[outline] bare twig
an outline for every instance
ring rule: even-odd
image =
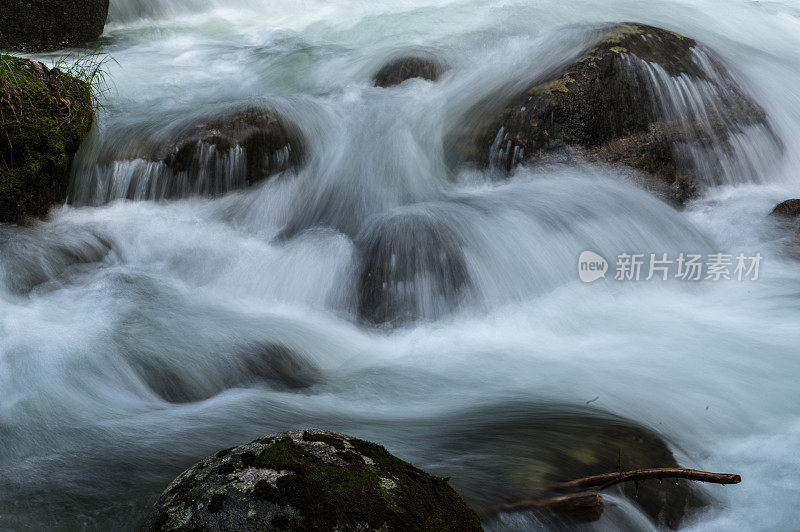
[[[599,519],[603,511],[603,501],[600,491],[618,483],[651,479],[682,478],[688,480],[721,484],[736,484],[741,482],[741,476],[734,474],[722,474],[682,468],[652,468],[616,472],[586,477],[558,484],[541,491],[532,497],[515,503],[499,506],[498,511],[548,510],[567,515],[579,522],[590,522]],[[560,492],[564,494],[555,495]]]
[[[652,479],[680,478],[695,481],[723,484],[737,484],[741,482],[741,476],[734,474],[728,474],[714,473],[691,469],[675,468],[651,468],[603,474],[583,478],[555,485],[551,489],[557,491],[577,491],[593,487],[601,490],[618,483],[623,482]]]

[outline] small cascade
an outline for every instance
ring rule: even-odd
[[[672,145],[679,174],[693,174],[699,176],[702,185],[711,186],[752,182],[761,183],[766,180],[765,171],[772,167],[770,163],[782,155],[783,146],[767,122],[763,111],[752,106],[738,88],[728,72],[701,45],[692,48],[694,64],[699,68],[700,76],[684,74],[673,76],[660,65],[645,61],[631,54],[622,54],[622,60],[627,68],[639,75],[650,91],[652,100],[664,128],[661,133],[675,139]]]
[[[159,200],[174,199],[195,196],[215,196],[247,186],[247,154],[241,146],[235,146],[227,151],[222,152],[212,145],[199,142],[197,151],[198,157],[187,169],[176,171],[163,161],[153,161],[140,158],[129,160],[114,161],[109,164],[96,166],[92,178],[92,184],[76,191],[76,195],[71,198],[74,203],[102,204],[116,199],[145,200]],[[286,154],[280,153],[278,157],[287,158]]]

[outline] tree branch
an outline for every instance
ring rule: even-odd
[[[636,481],[650,479],[680,478],[695,481],[723,484],[737,484],[741,482],[741,476],[734,474],[728,474],[714,473],[691,469],[675,468],[650,468],[616,472],[586,477],[552,486],[551,490],[562,491],[577,491],[592,487],[601,490],[621,482]]]
[[[723,484],[737,484],[741,482],[741,476],[734,474],[722,474],[682,468],[652,468],[617,472],[586,477],[555,485],[539,492],[533,497],[511,504],[504,505],[498,508],[499,511],[549,510],[558,513],[567,515],[579,522],[591,522],[599,519],[603,511],[603,501],[600,491],[618,483],[651,479],[680,478],[695,481]],[[561,495],[553,495],[559,492],[567,492]]]

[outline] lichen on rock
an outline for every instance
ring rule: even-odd
[[[269,435],[237,448],[222,451],[205,459],[179,476],[160,497],[146,523],[146,530],[236,529],[241,530],[441,530],[465,531],[482,529],[478,517],[443,479],[428,474],[393,456],[383,446],[336,433],[310,430]]]
[[[0,222],[12,222],[45,214],[50,206],[65,199],[71,164],[80,145],[93,124],[95,109],[91,84],[57,69],[50,70],[41,63],[0,54],[0,146]]]

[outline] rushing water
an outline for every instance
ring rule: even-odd
[[[497,502],[501,474],[522,466],[546,435],[525,432],[526,421],[556,411],[620,416],[658,432],[684,466],[742,474],[741,486],[703,488],[714,503],[683,521],[690,529],[795,529],[800,489],[800,271],[790,252],[794,236],[766,216],[777,202],[800,195],[800,11],[792,0],[610,0],[605,2],[533,0],[272,1],[266,0],[112,0],[106,33],[94,48],[115,58],[107,66],[110,85],[97,126],[81,151],[71,189],[72,200],[34,228],[1,228],[0,275],[0,528],[133,529],[171,478],[201,457],[269,432],[306,427],[327,428],[382,442],[396,454],[445,477],[479,508]],[[681,211],[632,186],[617,169],[575,165],[520,168],[507,183],[477,170],[453,173],[446,163],[441,140],[462,112],[497,88],[542,73],[580,50],[594,24],[634,20],[666,27],[702,40],[730,65],[739,81],[765,109],[784,150],[772,151],[763,131],[742,136],[711,183],[716,186]],[[107,161],[109,153],[156,134],[178,119],[234,104],[265,102],[298,124],[308,139],[307,163],[299,170],[223,197],[158,202],[142,193],[126,199],[133,162]],[[471,284],[455,302],[442,302],[430,280],[418,280],[416,320],[394,330],[362,326],[357,317],[359,246],[373,231],[405,216],[440,224],[456,235]],[[742,252],[764,256],[757,282],[579,282],[577,256],[586,249],[614,259],[619,253]],[[451,67],[438,83],[414,80],[389,90],[372,87],[371,75],[397,50],[421,50],[439,56]],[[611,493],[615,506],[596,527],[653,528],[637,508]],[[494,527],[534,527],[533,516],[507,516]],[[267,367],[257,366],[253,352],[270,354]]]

